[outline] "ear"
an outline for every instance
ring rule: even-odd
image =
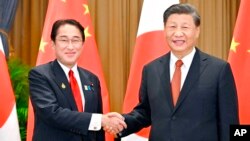
[[[198,38],[200,33],[200,26],[199,26],[197,27],[196,28],[196,33],[195,37]]]
[[[52,48],[54,49],[55,47],[55,42],[53,41],[51,41]]]

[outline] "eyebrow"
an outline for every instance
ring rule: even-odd
[[[68,38],[68,36],[64,35],[62,35],[57,37],[61,38]],[[81,39],[82,38],[78,36],[74,36],[71,38],[77,38]]]

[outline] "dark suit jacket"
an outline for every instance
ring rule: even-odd
[[[55,61],[36,67],[31,70],[29,74],[30,90],[30,96],[32,104],[34,109],[35,119],[35,123],[33,137],[33,141],[104,141],[104,134],[103,130],[99,131],[88,131],[89,124],[91,119],[92,113],[102,113],[102,103],[100,86],[99,79],[95,75],[88,71],[82,68],[78,68],[79,73],[82,85],[83,88],[85,84],[86,85],[92,85],[92,90],[87,90],[82,88],[84,93],[85,99],[85,112],[77,112],[77,108],[71,90],[69,83],[65,74],[58,62],[55,59]]]
[[[196,52],[191,65],[187,76],[182,88],[176,107],[173,106],[171,93],[169,65],[170,59],[170,52],[145,66],[143,70],[139,98],[139,103],[131,113],[124,115],[128,128],[121,133],[121,136],[125,136],[131,133],[139,131],[140,129],[151,125],[149,140],[152,141],[229,141],[229,124],[238,124],[238,109],[236,88],[230,66],[227,62],[216,58],[202,52],[196,48]]]

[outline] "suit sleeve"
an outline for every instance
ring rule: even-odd
[[[125,117],[125,121],[127,125],[127,129],[126,129],[118,136],[122,136],[123,137],[129,135],[129,134],[137,132],[143,128],[146,127],[150,126],[151,122],[150,109],[149,100],[148,102],[147,85],[147,72],[145,66],[143,70],[141,84],[139,92],[139,102],[138,104],[130,113],[122,115]]]
[[[102,114],[103,112],[103,105],[102,101],[101,88],[100,82],[98,78],[96,76],[96,82],[98,89],[97,87],[98,93],[97,91],[98,96],[96,97],[98,97],[98,101],[97,112]],[[101,128],[100,132],[96,132],[97,136],[97,141],[104,141],[105,139],[105,137],[104,130]]]
[[[59,89],[55,89],[59,87],[55,83],[51,83],[51,81],[46,76],[41,73],[41,71],[37,71],[36,69],[32,69],[29,74],[30,92],[30,96],[36,118],[35,120],[43,121],[44,123],[49,125],[55,128],[57,128],[78,134],[88,135],[87,134],[88,132],[88,128],[92,114],[90,113],[73,111],[68,108],[65,108],[59,105],[62,103],[59,104],[57,98],[59,98],[62,93],[58,93]]]
[[[218,99],[219,115],[218,113],[219,119],[219,133],[220,141],[228,141],[229,139],[229,126],[232,124],[239,124],[238,111],[238,107],[237,94],[236,87],[231,69],[230,65],[227,63],[221,71],[219,79],[218,94]]]

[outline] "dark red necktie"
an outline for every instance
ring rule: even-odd
[[[171,84],[172,92],[173,102],[174,106],[175,106],[180,93],[181,79],[181,67],[183,64],[182,60],[177,60],[175,64],[175,72],[174,72]]]
[[[71,69],[69,72],[69,79],[72,92],[77,106],[79,112],[83,112],[83,106],[82,102],[81,95],[80,91],[79,86],[74,76],[74,73]]]

